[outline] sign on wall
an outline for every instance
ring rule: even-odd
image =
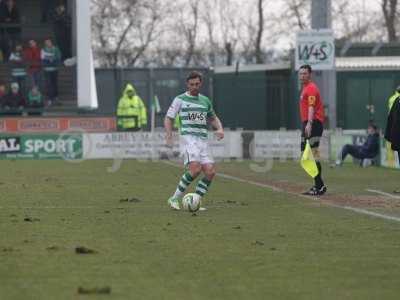
[[[83,132],[108,132],[116,130],[116,119],[113,117],[88,117],[84,118],[72,117],[38,118],[28,117],[20,118],[5,118],[0,121],[0,132],[21,133],[52,133],[69,131],[74,132],[74,131]]]
[[[69,160],[82,158],[83,149],[82,148],[82,135],[78,134],[70,135],[63,135],[50,134],[46,135],[24,135],[9,137],[0,137],[0,159],[64,159]]]
[[[296,40],[295,57],[295,67],[297,71],[301,67],[299,66],[306,64],[311,65],[314,70],[329,70],[334,69],[335,59],[335,49],[334,38],[332,30],[326,29],[317,30],[303,31],[298,32]]]
[[[85,159],[102,159],[123,158],[146,159],[157,159],[170,157],[171,158],[176,157],[179,153],[179,138],[177,133],[175,133],[173,147],[169,149],[166,145],[164,132],[157,132],[153,133],[147,132],[116,132],[110,133],[99,134],[95,133],[89,134],[84,134],[83,140],[84,156]],[[215,158],[242,158],[242,143],[241,132],[226,132],[224,140],[218,141],[211,133],[209,139],[210,150]]]

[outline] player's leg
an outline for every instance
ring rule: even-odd
[[[215,165],[212,163],[202,164],[202,172],[204,173],[204,177],[198,181],[195,192],[202,197],[207,193],[214,177],[216,173],[215,169]]]
[[[306,145],[307,139],[305,136],[305,130],[306,122],[303,122],[302,126],[301,135],[301,142],[300,146],[301,150],[301,154],[300,156],[302,157]],[[303,193],[303,194],[308,195],[314,194],[316,193],[316,189],[314,184],[309,190]]]
[[[196,144],[193,140],[187,138],[182,145],[181,151],[184,159],[184,163],[186,167],[186,171],[184,173],[181,177],[176,189],[174,195],[168,199],[169,206],[175,210],[179,210],[179,201],[185,192],[187,188],[197,177],[201,172],[202,168],[201,166],[200,159],[199,150]]]
[[[175,198],[181,198],[190,184],[196,179],[201,172],[202,171],[202,167],[200,163],[198,162],[191,162],[187,165],[187,169],[185,172],[182,176],[180,180],[176,190],[173,196]]]
[[[323,131],[323,127],[322,123],[316,120],[315,119],[312,126],[312,130],[310,140],[310,144],[316,164],[318,169],[318,173],[316,177],[314,179],[315,186],[317,191],[317,195],[322,195],[326,193],[327,189],[322,178],[322,168],[320,160],[320,155],[319,146]]]
[[[212,153],[207,141],[202,141],[198,143],[200,152],[199,152],[202,169],[204,176],[198,181],[195,192],[202,197],[207,193],[212,182],[214,177],[215,177],[216,171],[215,165]],[[201,207],[200,210],[207,210],[203,207]]]

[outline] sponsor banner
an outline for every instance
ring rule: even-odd
[[[250,149],[251,157],[257,159],[265,159],[296,160],[300,159],[301,151],[300,152],[301,134],[297,129],[296,131],[258,131],[254,132],[254,139]],[[329,158],[329,137],[328,132],[325,131],[320,141],[320,147],[319,147],[321,158],[325,160]]]
[[[20,137],[0,137],[0,152],[1,154],[6,153],[19,153],[21,148],[20,139]]]
[[[0,132],[5,132],[6,130],[6,121],[3,119],[1,119],[0,122]]]
[[[12,137],[0,137],[0,159],[63,159],[67,160],[82,159],[82,134],[76,134],[54,135],[48,134],[50,135],[23,135]]]
[[[17,127],[16,132],[42,132],[40,133],[47,132],[59,132],[63,129],[61,129],[61,124],[60,119],[40,118],[29,118],[25,119],[20,119],[16,120],[17,124],[16,122]],[[6,121],[6,125],[7,129],[12,126],[7,126],[7,119]]]
[[[84,134],[83,139],[83,145],[84,153],[83,158],[88,159],[105,159],[122,158],[149,159],[172,158],[178,156],[180,152],[179,143],[179,137],[177,133],[174,133],[174,143],[172,148],[167,147],[165,141],[165,132],[159,132],[152,133],[148,132],[125,132],[117,133],[112,133],[98,134],[94,133],[90,134]],[[226,132],[225,138],[221,141],[217,141],[214,135],[210,135],[209,143],[211,151],[215,158],[242,158],[242,147],[241,132]]]
[[[335,48],[333,31],[328,29],[322,29],[318,30],[301,31],[297,35],[295,53],[295,67],[297,71],[300,66],[306,64],[311,65],[314,70],[330,70],[334,68],[335,52]]]
[[[102,117],[104,118],[91,117],[82,118],[70,117],[51,118],[43,117],[37,118],[28,117],[24,118],[5,118],[0,121],[0,132],[21,133],[55,133],[67,131],[90,132],[108,132],[116,130],[116,119],[111,117]]]

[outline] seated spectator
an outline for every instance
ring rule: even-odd
[[[21,92],[24,93],[25,91],[25,82],[27,74],[25,64],[23,50],[22,45],[18,44],[17,44],[14,50],[11,52],[9,60],[12,65],[11,71],[12,81],[16,82],[19,84]]]
[[[40,87],[41,85],[41,51],[37,44],[35,40],[31,40],[30,39],[28,48],[25,49],[25,53],[24,54],[25,60],[27,67],[27,72],[29,76],[30,84],[30,89],[34,86]]]
[[[25,106],[25,99],[19,89],[19,87],[18,83],[14,82],[11,85],[11,90],[7,95],[3,105],[6,110],[22,110]]]
[[[58,67],[61,61],[61,53],[58,47],[54,46],[52,41],[50,38],[45,40],[45,44],[44,48],[42,48],[41,52],[41,56],[46,85],[46,89],[48,100],[48,105],[50,105],[57,100],[58,94]]]
[[[362,146],[348,144],[344,145],[339,155],[335,165],[339,166],[342,164],[348,154],[349,154],[355,158],[362,160],[367,158],[371,159],[377,156],[379,152],[379,134],[376,125],[372,123],[370,123],[367,130],[368,134],[367,140],[365,142]]]
[[[37,86],[33,86],[31,90],[29,91],[27,99],[27,106],[33,108],[38,108],[43,107],[43,102],[42,95]]]

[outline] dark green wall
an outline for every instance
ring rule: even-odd
[[[397,71],[366,71],[364,72],[339,72],[337,78],[337,121],[338,127],[345,129],[362,129],[366,128],[369,120],[373,120],[381,128],[385,128],[387,113],[387,100],[393,93],[395,88],[400,82],[400,78]],[[367,106],[373,106],[373,110],[367,108]]]
[[[230,73],[220,73],[214,74],[213,80],[214,94],[214,100],[219,115],[225,127],[234,128],[242,128],[248,130],[254,130],[277,129],[284,127],[288,129],[297,128],[297,103],[293,96],[293,81],[292,76],[289,70],[280,70],[278,71],[265,71]]]
[[[226,74],[214,74],[214,99],[218,108],[218,112],[226,127],[254,130],[271,130],[283,128],[292,129],[300,128],[300,123],[298,113],[299,87],[297,83],[297,76],[289,70],[279,70],[281,71],[243,72],[236,75],[232,73]],[[396,86],[400,84],[400,77],[397,71],[365,71],[349,72],[337,72],[337,126],[346,129],[366,129],[369,120],[373,120],[381,129],[385,128],[387,113],[387,100],[394,90]]]

